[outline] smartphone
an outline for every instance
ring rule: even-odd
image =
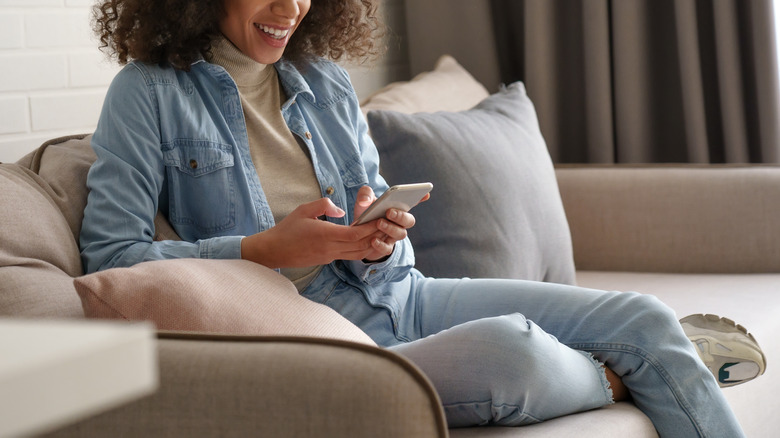
[[[432,190],[433,186],[430,182],[422,183],[396,185],[391,187],[369,206],[358,219],[353,222],[353,225],[360,225],[385,216],[388,209],[393,208],[404,211],[408,211],[420,202],[423,197]]]

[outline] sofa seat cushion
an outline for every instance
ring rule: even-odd
[[[114,268],[77,278],[74,282],[88,317],[115,319],[153,321],[160,330],[218,333],[224,334],[310,336],[347,340],[375,345],[373,341],[357,327],[330,308],[301,297],[292,283],[280,274],[259,264],[244,260],[173,259],[140,263],[130,268]]]
[[[81,275],[82,270],[78,247],[68,223],[53,200],[54,193],[44,180],[30,170],[15,164],[1,164],[0,169],[0,225],[0,297],[0,316],[31,317],[73,317],[84,316],[72,283],[72,276]]]
[[[655,295],[676,311],[679,318],[694,313],[711,313],[730,318],[746,327],[755,337],[767,357],[767,370],[761,377],[741,385],[724,389],[724,393],[744,428],[747,436],[774,436],[780,428],[780,417],[776,415],[777,391],[780,386],[780,371],[778,363],[780,357],[780,274],[682,274],[578,271],[577,279],[580,286],[607,290],[634,291]]]
[[[658,435],[649,418],[631,403],[625,402],[621,402],[598,409],[569,415],[540,423],[521,427],[477,427],[457,429],[449,429],[451,438],[574,438],[590,437],[609,438],[657,438]]]

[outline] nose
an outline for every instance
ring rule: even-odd
[[[286,18],[293,19],[297,17],[300,13],[300,9],[297,0],[276,0],[271,6],[271,11],[275,14]]]

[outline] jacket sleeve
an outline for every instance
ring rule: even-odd
[[[143,261],[179,258],[240,258],[240,243],[242,236],[220,237],[191,242],[175,241],[154,242],[154,218],[159,206],[159,196],[164,185],[164,171],[158,114],[154,94],[150,91],[145,75],[136,65],[130,64],[117,74],[109,89],[92,142],[97,158],[89,172],[87,182],[89,193],[80,235],[81,253],[85,271],[89,273],[113,267],[127,267]]]
[[[415,262],[413,247],[408,237],[396,243],[393,252],[387,259],[379,263],[365,263],[361,261],[348,261],[347,265],[353,273],[365,283],[371,285],[387,282],[397,281],[405,277],[413,267]],[[350,104],[352,123],[358,140],[361,156],[368,178],[369,184],[378,196],[388,190],[388,185],[379,172],[379,153],[369,134],[367,124],[360,108],[357,97],[353,92]],[[349,81],[348,74],[342,69],[347,81]]]

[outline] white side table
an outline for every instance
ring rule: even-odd
[[[155,391],[158,384],[158,370],[154,326],[144,323],[123,323],[71,320],[66,321],[7,319],[0,319],[0,437],[39,434],[117,406]]]

